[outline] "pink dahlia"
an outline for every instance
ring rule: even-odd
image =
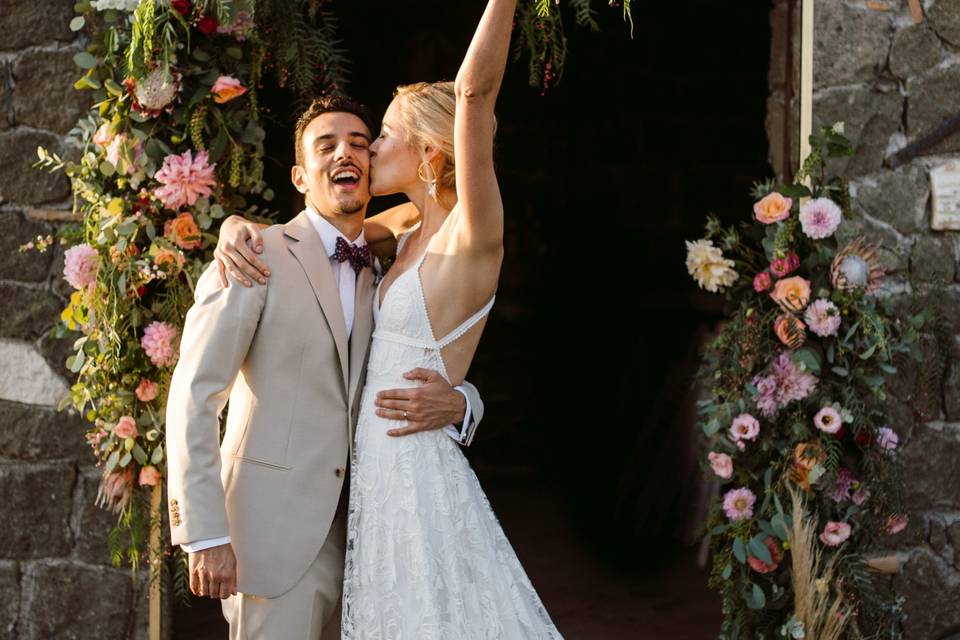
[[[99,255],[95,249],[88,244],[84,243],[72,247],[65,252],[65,263],[63,274],[68,283],[76,289],[91,288],[95,283],[100,261]]]
[[[154,194],[167,208],[175,211],[185,205],[193,205],[199,196],[208,196],[212,194],[212,188],[216,186],[216,182],[214,170],[215,164],[208,164],[208,152],[204,150],[197,153],[196,158],[192,158],[192,150],[188,149],[182,154],[172,154],[165,157],[162,168],[156,172],[155,177],[162,185],[154,190]]]
[[[815,426],[820,430],[826,433],[834,434],[838,432],[842,425],[842,420],[838,411],[829,405],[820,409],[814,418]]]
[[[756,402],[758,407],[763,415],[768,417],[773,415],[781,408],[787,405],[791,401],[804,399],[816,388],[818,380],[815,376],[800,369],[791,359],[789,351],[783,351],[775,358],[766,374],[759,374],[753,378],[752,382],[758,391]]]
[[[744,413],[739,415],[734,419],[730,428],[730,434],[734,441],[745,440],[754,440],[760,432],[760,426],[758,420],[749,413]]]
[[[153,321],[146,327],[140,344],[153,364],[158,367],[173,366],[178,359],[176,341],[178,332],[175,327],[165,322]]]
[[[835,304],[828,300],[822,298],[813,302],[805,311],[804,317],[811,330],[816,334],[822,337],[835,335],[841,323],[841,316],[839,311]]]
[[[856,481],[855,476],[846,468],[839,469],[835,483],[830,495],[833,500],[838,503],[850,498],[850,493]]]
[[[724,495],[723,506],[725,513],[730,520],[735,521],[752,517],[753,513],[753,509],[756,499],[755,494],[746,487],[740,487],[729,491]]]
[[[838,546],[847,540],[851,533],[851,525],[844,522],[829,521],[825,526],[819,537],[824,544],[828,546]]]
[[[731,457],[727,454],[714,452],[710,451],[708,455],[709,462],[714,473],[719,477],[724,479],[728,479],[732,476],[733,470],[733,465]]]
[[[803,233],[813,239],[821,239],[831,236],[836,230],[842,221],[842,210],[837,204],[828,198],[823,197],[809,200],[800,207],[799,217]]]
[[[882,449],[889,450],[893,450],[897,448],[899,441],[898,435],[893,430],[888,427],[880,427],[877,439],[877,443]]]

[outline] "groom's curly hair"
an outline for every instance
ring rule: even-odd
[[[371,133],[374,131],[373,120],[369,111],[365,105],[347,96],[340,94],[325,94],[313,99],[309,105],[299,117],[296,123],[294,136],[296,164],[303,166],[304,160],[304,155],[302,147],[302,138],[304,129],[318,116],[330,112],[344,112],[353,114],[360,118]]]

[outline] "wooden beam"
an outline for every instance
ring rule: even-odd
[[[814,0],[800,0],[802,4],[800,66],[800,111],[799,154],[798,168],[802,166],[804,159],[810,154],[811,148],[809,138],[812,132],[813,72],[814,22]],[[806,181],[809,185],[809,176]]]
[[[912,17],[914,24],[918,24],[923,21],[924,16],[923,11],[920,0],[909,0],[909,4],[911,11]]]
[[[924,153],[941,141],[960,131],[960,112],[959,112],[944,119],[932,129],[919,136],[916,140],[885,159],[883,163],[886,168],[893,169]]]

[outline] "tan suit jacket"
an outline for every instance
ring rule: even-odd
[[[173,545],[229,535],[238,561],[238,592],[272,598],[285,593],[303,576],[325,541],[338,504],[350,456],[373,323],[374,272],[366,267],[357,277],[354,326],[348,342],[343,311],[327,252],[304,211],[290,222],[263,230],[263,259],[272,268],[268,284],[249,288],[235,283],[225,290],[219,282],[215,264],[210,264],[196,284],[194,305],[187,314],[180,346],[180,358],[172,377],[166,412],[166,432],[171,540]],[[482,418],[482,404],[475,388],[466,384],[476,423]],[[223,439],[220,445],[218,419],[228,398],[230,405]]]

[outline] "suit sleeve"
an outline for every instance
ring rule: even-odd
[[[219,431],[219,419],[257,328],[267,293],[267,286],[254,284],[251,289],[235,283],[224,290],[218,279],[215,263],[211,263],[198,280],[195,292],[195,302],[186,315],[180,346],[180,357],[172,376],[166,409],[166,435],[171,544],[177,545],[200,540],[225,537],[229,535],[224,492],[220,476],[221,467]]]
[[[457,439],[460,444],[464,446],[469,446],[472,442],[476,429],[483,417],[484,407],[479,391],[472,383],[465,380],[456,389],[465,395],[467,402],[467,413],[460,433]]]

